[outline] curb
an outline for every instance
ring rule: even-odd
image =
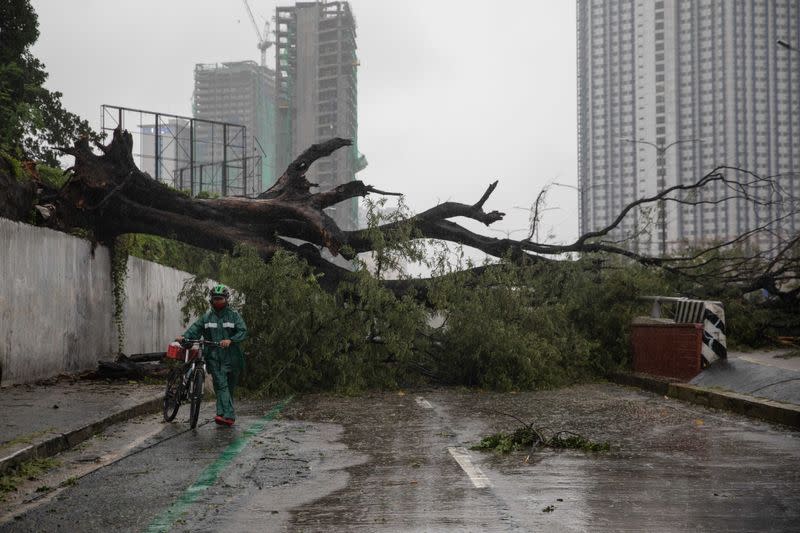
[[[111,425],[128,420],[135,417],[159,411],[163,404],[163,396],[160,395],[145,402],[114,413],[104,418],[68,432],[53,436],[43,441],[31,444],[4,457],[0,457],[0,474],[3,474],[23,462],[34,459],[50,457],[75,446],[99,433]]]
[[[699,405],[733,412],[747,416],[800,429],[800,406],[751,396],[734,392],[704,388],[684,383],[672,381],[665,378],[630,372],[617,372],[608,376],[610,380],[618,384],[638,387],[662,395]]]

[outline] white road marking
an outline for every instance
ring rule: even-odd
[[[433,407],[431,403],[422,397],[416,397],[415,399],[416,403],[422,407],[428,409],[432,409]]]
[[[487,476],[481,471],[479,467],[473,464],[471,460],[469,451],[463,447],[449,447],[448,451],[462,468],[468,476],[476,488],[484,488],[491,487],[491,483]]]

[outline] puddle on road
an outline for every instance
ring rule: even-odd
[[[290,510],[322,498],[347,486],[350,476],[347,469],[365,463],[369,457],[353,452],[340,441],[344,429],[339,425],[281,420],[276,422],[254,438],[248,446],[193,506],[191,516],[177,526],[177,531],[275,531],[284,529],[291,518]]]

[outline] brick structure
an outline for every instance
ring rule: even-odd
[[[701,354],[703,339],[703,324],[663,324],[632,324],[631,340],[633,355],[633,371],[686,381],[690,380],[701,371]]]

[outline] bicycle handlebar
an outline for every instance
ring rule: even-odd
[[[188,345],[192,344],[197,343],[204,345],[220,346],[220,342],[209,341],[202,339],[183,339],[182,344]]]

